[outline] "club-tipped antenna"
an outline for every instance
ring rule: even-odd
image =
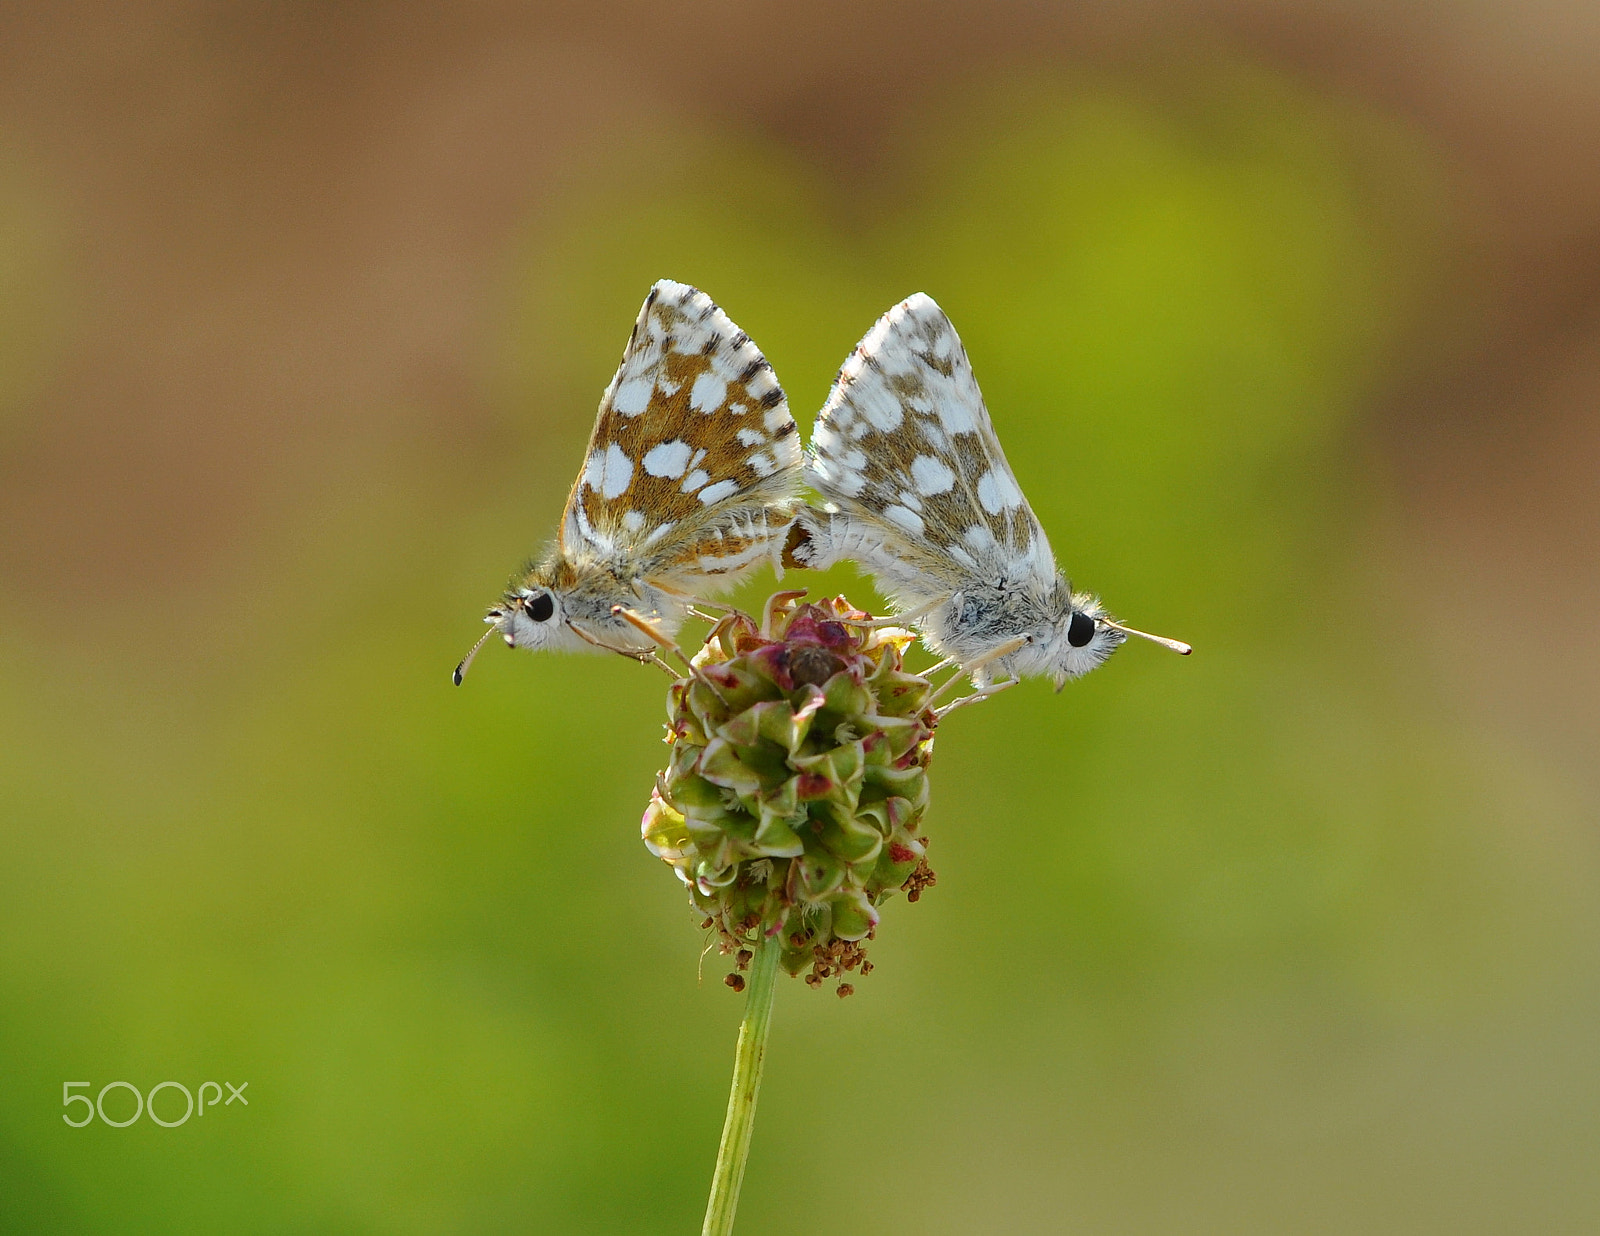
[[[452,678],[454,685],[460,686],[474,659],[482,647],[498,628],[492,625],[474,644],[471,649],[453,671]]]
[[[1105,625],[1129,635],[1136,636],[1155,643],[1183,655],[1190,655],[1193,650],[1191,645],[1181,641],[1156,635],[1135,629],[1104,617],[1099,620]]]

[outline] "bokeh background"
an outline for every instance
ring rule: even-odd
[[[551,532],[605,385],[648,284],[664,275],[704,286],[771,357],[805,428],[846,352],[891,302],[925,289],[957,322],[1016,470],[1070,572],[1134,624],[1194,640],[1189,661],[1137,644],[1057,698],[1039,681],[952,717],[941,732],[930,827],[939,886],[916,906],[892,902],[854,999],[783,986],[740,1228],[751,1233],[1543,1233],[1600,1231],[1600,759],[1600,95],[1598,10],[1546,0],[1409,3],[613,5],[80,3],[9,7],[0,34],[0,1219],[12,1233],[672,1233],[699,1230],[740,1011],[672,876],[637,839],[660,748],[663,680],[620,659],[520,657],[489,647],[462,691],[446,680],[507,574]],[[247,1098],[175,1129],[63,1125],[61,1083],[248,1081]],[[806,583],[872,598],[850,571]]]

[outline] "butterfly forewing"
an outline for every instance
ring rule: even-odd
[[[692,589],[697,579],[733,574],[772,554],[792,515],[798,469],[803,461],[796,427],[772,369],[755,345],[702,291],[663,280],[654,286],[639,316],[617,372],[605,392],[583,468],[569,498],[561,532],[560,553],[573,564],[626,562],[640,576]]]
[[[514,581],[486,619],[510,646],[531,649],[606,649],[649,660],[661,640],[671,640],[696,598],[707,598],[765,559],[776,562],[800,504],[797,492],[803,459],[794,422],[772,370],[755,345],[705,294],[688,285],[662,280],[651,289],[632,332],[619,368],[604,393],[584,461],[570,492],[555,545]],[[459,683],[477,645],[453,676]]]

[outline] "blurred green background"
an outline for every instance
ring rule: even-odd
[[[1600,185],[1582,157],[1600,131],[1592,20],[1551,5],[1442,14],[1319,7],[1044,11],[997,6],[684,13],[155,5],[137,18],[94,4],[4,19],[0,141],[0,1224],[17,1233],[667,1233],[699,1230],[740,1013],[670,871],[643,850],[636,826],[662,755],[663,679],[617,658],[530,658],[488,648],[462,691],[446,681],[507,574],[552,532],[603,389],[649,283],[666,276],[701,285],[761,344],[806,429],[840,362],[881,311],[916,289],[935,295],[961,332],[1014,467],[1070,575],[1134,624],[1195,642],[1187,662],[1139,644],[1058,697],[1037,680],[941,728],[929,829],[939,884],[916,906],[893,901],[852,1000],[783,983],[739,1230],[754,1233],[1580,1232],[1600,1229],[1600,901],[1596,901],[1600,460]],[[174,1128],[63,1124],[62,1082],[248,1082],[247,1099]],[[849,570],[794,583],[876,600]]]

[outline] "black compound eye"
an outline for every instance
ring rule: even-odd
[[[525,610],[534,621],[541,622],[549,621],[554,612],[554,604],[552,596],[548,593],[543,593],[530,597],[525,602]]]
[[[1090,643],[1097,630],[1097,623],[1086,614],[1080,611],[1073,611],[1067,631],[1067,641],[1072,647],[1080,648]]]

